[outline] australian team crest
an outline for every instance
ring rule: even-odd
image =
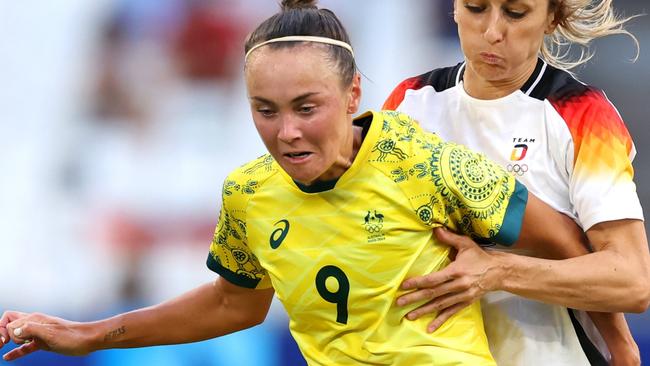
[[[368,210],[366,215],[364,218],[364,223],[363,225],[368,234],[368,242],[370,243],[380,241],[386,239],[382,231],[383,227],[384,215],[380,213],[375,210],[372,211]]]

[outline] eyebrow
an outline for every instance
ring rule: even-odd
[[[320,94],[317,92],[310,92],[302,94],[296,97],[291,100],[291,103],[294,103],[299,102],[312,96],[315,95]],[[265,98],[257,96],[252,96],[251,99],[257,101],[264,103],[271,104],[276,104],[273,102]]]

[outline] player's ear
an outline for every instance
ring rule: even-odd
[[[562,21],[563,5],[558,1],[549,0],[549,9],[546,21],[546,25],[544,33],[548,35],[553,33],[560,22]]]
[[[548,35],[553,33],[558,24],[558,18],[557,20],[558,14],[555,12],[549,12],[548,17],[547,15],[546,25],[544,33]]]
[[[362,93],[361,86],[361,79],[359,73],[355,73],[353,78],[352,83],[348,91],[349,99],[348,97],[347,114],[356,114],[359,108]]]
[[[453,4],[453,18],[455,23],[458,23],[457,18],[457,2],[456,0],[452,0]]]

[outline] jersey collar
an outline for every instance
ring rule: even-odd
[[[348,170],[344,172],[342,176],[334,180],[316,182],[310,186],[306,186],[294,180],[279,166],[279,171],[283,177],[294,184],[301,192],[311,194],[325,192],[334,189],[337,184],[341,184],[350,179],[367,163],[368,156],[380,134],[383,126],[383,116],[380,112],[368,111],[353,119],[353,125],[364,128],[362,133],[364,137],[358,152],[352,164]]]
[[[530,95],[535,88],[539,83],[546,70],[547,66],[546,62],[540,58],[538,58],[536,66],[532,74],[519,90],[526,95]],[[463,79],[465,69],[466,65],[466,62],[462,62],[457,72],[455,79],[455,85],[458,85]]]

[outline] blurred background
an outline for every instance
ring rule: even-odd
[[[0,310],[40,311],[75,320],[92,320],[161,301],[215,278],[204,264],[217,218],[222,180],[231,169],[265,152],[250,118],[242,77],[243,39],[259,22],[279,10],[275,0],[24,0],[0,2],[0,260],[4,269],[0,287]],[[321,6],[333,9],[348,27],[364,79],[364,109],[378,109],[394,86],[405,78],[462,60],[448,0],[385,0],[363,1],[321,0]],[[43,352],[14,362],[18,365],[298,365],[302,362],[286,329],[287,319],[280,304],[275,303],[266,323],[250,330],[218,339],[189,345],[100,352],[87,357],[68,358]],[[627,123],[639,150],[635,164],[638,191],[644,208],[650,204],[650,16],[634,19],[628,27],[642,43],[638,62],[630,63],[635,54],[634,42],[623,36],[610,37],[595,44],[596,58],[577,71],[579,78],[604,89]],[[628,319],[645,361],[650,363],[650,314],[629,314]],[[615,0],[615,6],[626,15],[649,12],[646,0]]]

